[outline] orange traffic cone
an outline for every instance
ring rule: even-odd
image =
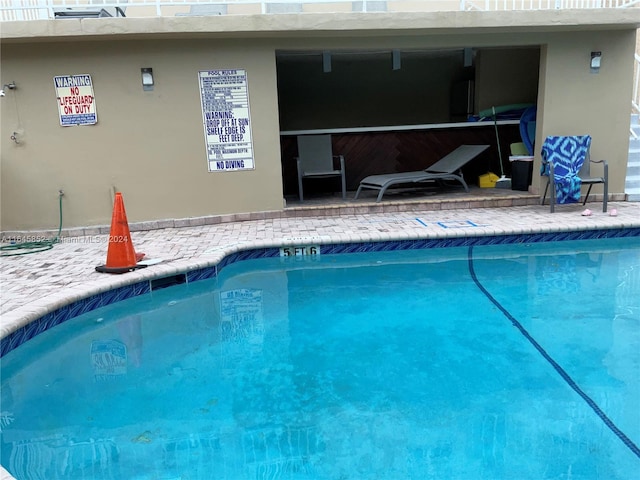
[[[136,254],[133,246],[121,192],[115,194],[114,204],[107,255],[106,265],[96,266],[96,271],[103,273],[125,273],[138,268],[137,263],[145,254]]]

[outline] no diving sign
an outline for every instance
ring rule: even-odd
[[[208,172],[250,170],[254,169],[253,149],[249,105],[247,73],[242,69],[229,69],[227,70],[212,70],[199,72],[199,79],[203,116],[203,122],[207,153]]]
[[[54,83],[58,106],[60,121],[61,126],[92,125],[97,123],[97,117],[95,101],[91,76],[87,74],[74,75],[54,76]]]

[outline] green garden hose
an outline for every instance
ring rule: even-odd
[[[57,235],[52,239],[48,239],[36,240],[34,235],[34,241],[29,241],[17,243],[10,243],[7,245],[0,246],[0,257],[16,256],[36,253],[52,249],[55,244],[59,242],[62,226],[62,198],[64,193],[61,189],[59,192],[59,226]]]

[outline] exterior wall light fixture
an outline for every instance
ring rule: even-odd
[[[592,51],[591,54],[590,67],[591,73],[598,73],[600,69],[601,63],[602,52],[600,51]]]
[[[152,68],[141,68],[141,78],[143,90],[148,91],[153,90],[154,85],[154,81],[153,72]]]

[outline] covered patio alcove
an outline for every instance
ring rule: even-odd
[[[478,184],[478,176],[490,171],[501,175],[500,158],[506,176],[510,175],[509,144],[521,141],[518,114],[499,116],[497,126],[491,117],[479,117],[479,113],[495,106],[537,104],[540,61],[540,45],[465,47],[435,47],[426,45],[419,48],[343,48],[276,51],[284,197],[288,205],[298,203],[298,193],[296,163],[298,135],[331,134],[334,153],[344,155],[348,195],[347,202],[351,202],[360,181],[368,175],[401,172],[425,169],[462,144],[487,144],[491,147],[464,167],[463,174],[470,187]],[[329,199],[331,193],[340,191],[339,178],[305,181],[305,200]],[[361,200],[375,200],[371,192],[363,192]],[[423,190],[409,197],[418,198],[428,193]],[[496,127],[500,144],[498,148]]]

